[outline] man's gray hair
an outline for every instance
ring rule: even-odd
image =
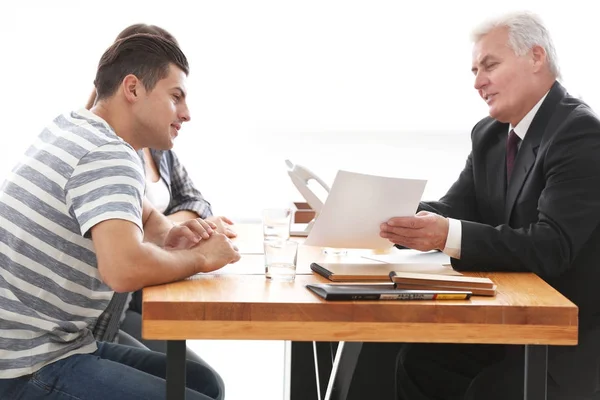
[[[533,13],[524,11],[506,14],[486,21],[473,30],[471,37],[474,42],[478,42],[481,38],[489,33],[494,29],[504,27],[508,28],[509,44],[517,56],[525,55],[529,51],[537,44],[546,50],[549,69],[557,79],[560,78],[560,70],[558,64],[556,51],[548,30],[545,26],[540,17]]]

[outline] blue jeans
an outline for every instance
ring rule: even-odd
[[[98,350],[92,354],[74,355],[48,365],[30,375],[12,379],[0,379],[0,399],[24,399],[73,400],[77,399],[86,400],[141,400],[166,399],[166,358],[164,354],[112,343],[98,342]],[[198,363],[188,361],[186,367],[186,399],[203,400],[224,399],[224,393],[220,392],[217,377],[213,371]]]

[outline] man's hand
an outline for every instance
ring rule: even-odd
[[[168,233],[165,239],[163,247],[166,249],[188,249],[202,240],[210,238],[215,231],[216,233],[217,225],[212,222],[196,218],[174,226]]]
[[[428,251],[436,249],[441,250],[445,248],[449,227],[448,219],[439,215],[425,211],[421,211],[412,217],[395,217],[380,225],[380,236],[388,239],[393,243],[421,251]]]
[[[216,226],[216,231],[225,235],[229,238],[233,238],[237,237],[237,233],[229,227],[234,224],[231,220],[226,217],[222,216],[212,216],[205,219],[207,221],[214,223]]]
[[[190,250],[192,251],[201,253],[205,257],[205,262],[200,272],[210,272],[219,269],[228,264],[237,262],[241,257],[238,248],[231,241],[231,240],[221,233],[214,232],[209,239],[201,241]]]

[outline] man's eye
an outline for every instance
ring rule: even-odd
[[[488,64],[485,66],[487,70],[495,68],[498,64],[497,62],[493,62],[493,63]]]

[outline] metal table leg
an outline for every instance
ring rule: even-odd
[[[524,400],[547,400],[547,376],[548,354],[548,345],[525,345],[524,372]]]
[[[171,340],[167,342],[167,358],[166,381],[166,398],[169,400],[185,400],[186,378],[186,340]]]
[[[346,400],[352,379],[363,344],[362,342],[340,342],[337,349],[332,370],[324,400]]]

